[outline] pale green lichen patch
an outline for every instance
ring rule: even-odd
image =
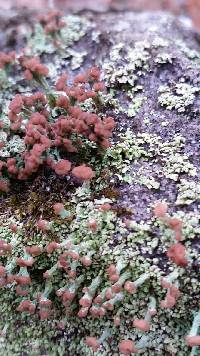
[[[4,355],[17,354],[21,352],[22,347],[31,348],[30,355],[36,356],[42,353],[63,355],[66,349],[72,354],[80,353],[84,355],[92,355],[91,350],[84,345],[85,335],[100,336],[106,328],[111,329],[112,337],[111,341],[103,343],[96,354],[105,356],[113,354],[118,355],[118,344],[123,337],[134,340],[145,356],[149,355],[149,350],[156,350],[162,355],[166,352],[181,352],[182,355],[186,356],[188,351],[183,338],[190,325],[187,315],[188,298],[183,293],[174,310],[166,311],[158,307],[158,312],[153,320],[150,331],[146,336],[135,329],[130,321],[135,318],[143,318],[145,314],[151,289],[158,302],[164,298],[165,294],[160,285],[161,278],[164,274],[159,266],[159,258],[150,258],[155,250],[164,252],[169,245],[172,238],[172,232],[161,223],[150,221],[138,223],[132,218],[128,227],[112,208],[108,212],[99,210],[104,203],[113,204],[113,200],[103,198],[92,200],[92,190],[85,184],[83,187],[77,189],[70,199],[70,208],[75,218],[70,223],[54,224],[54,236],[58,235],[60,243],[66,239],[73,241],[86,253],[90,251],[94,265],[84,270],[84,286],[89,285],[91,281],[97,274],[102,273],[103,278],[100,290],[109,285],[106,275],[105,270],[110,263],[116,263],[121,259],[131,275],[132,280],[136,279],[143,273],[148,273],[149,277],[142,287],[138,287],[136,295],[126,295],[122,303],[118,303],[115,308],[116,315],[120,315],[122,320],[120,327],[114,327],[113,318],[108,316],[102,319],[96,319],[88,317],[81,320],[75,316],[68,318],[64,335],[56,327],[57,322],[64,317],[63,307],[55,299],[56,307],[48,322],[39,321],[37,315],[32,315],[31,322],[27,316],[19,314],[14,311],[20,301],[20,296],[16,299],[12,286],[0,296],[2,315],[0,326],[5,333],[0,340],[4,348]],[[15,218],[11,218],[0,228],[0,238],[10,242],[14,243],[13,237],[19,244],[15,248],[17,257],[20,253],[24,241],[22,225]],[[185,216],[182,212],[175,215],[182,218],[184,238],[191,241],[199,234],[199,217],[191,213]],[[186,289],[193,293],[198,292],[198,285],[195,277],[187,279],[183,269],[179,268],[179,281],[181,288]],[[56,261],[57,251],[51,257],[39,256],[32,270],[43,271],[53,265]],[[63,279],[59,273],[54,276],[54,288],[60,288],[66,284],[67,278]],[[30,295],[33,299],[36,290],[41,292],[44,286],[42,281],[37,280],[37,285],[33,282]],[[10,231],[7,226],[12,222],[17,224],[20,230],[17,236]],[[97,220],[97,228],[96,232],[88,230],[88,220]],[[44,241],[44,237],[40,236],[32,232],[32,243]],[[159,227],[162,238],[162,244],[159,237],[153,233],[154,224]],[[20,321],[20,333],[18,337],[13,339],[17,326]],[[180,327],[180,319],[184,320],[184,326]],[[176,336],[172,335],[171,330],[176,330]],[[53,341],[57,338],[56,345]],[[80,290],[79,297],[82,295]]]
[[[141,107],[143,103],[147,98],[143,96],[138,95],[137,97],[133,98],[132,102],[129,104],[127,112],[125,109],[124,112],[127,113],[128,118],[129,117],[135,117],[138,113],[139,112]]]
[[[127,84],[133,87],[137,81],[138,78],[145,73],[148,68],[148,61],[150,57],[148,50],[150,46],[148,42],[144,41],[137,41],[132,47],[128,47],[123,43],[119,43],[115,45],[111,48],[110,55],[110,59],[105,59],[103,65],[104,75],[104,79],[109,86],[114,86],[118,83],[123,85]]]
[[[50,54],[55,52],[55,49],[53,44],[49,37],[46,34],[42,26],[38,23],[34,25],[34,30],[33,34],[32,31],[28,33],[27,39],[28,43],[28,47],[26,51],[30,53],[37,54],[45,53]]]
[[[5,70],[4,69],[0,69],[0,88],[5,90],[5,89],[9,88],[12,84],[12,83],[8,78],[8,76]]]
[[[160,36],[158,37],[159,36],[155,36],[153,39],[152,43],[152,47],[156,48],[156,49],[160,47],[163,48],[168,47],[169,45],[169,41],[164,38]]]
[[[188,156],[185,154],[175,153],[170,155],[164,159],[165,165],[163,169],[163,172],[166,177],[171,179],[175,181],[177,181],[181,173],[186,173],[190,176],[193,177],[197,175],[197,168],[191,163],[190,162]]]
[[[121,134],[119,138],[119,142],[114,146],[107,150],[102,162],[102,167],[110,167],[114,170],[114,174],[118,177],[119,180],[123,181],[123,180],[127,181],[127,179],[130,175],[129,173],[127,177],[127,172],[131,173],[130,172],[130,162],[137,162],[140,158],[145,157],[144,158],[149,156],[148,151],[142,147],[143,140],[138,136],[137,140],[135,134],[131,130],[127,130],[125,134]],[[111,182],[114,178],[113,175],[113,179],[111,176]]]
[[[180,174],[184,173],[193,177],[197,175],[197,169],[190,161],[187,155],[181,153],[184,146],[184,139],[179,135],[175,135],[172,141],[163,141],[162,138],[156,135],[145,133],[140,133],[136,134],[128,129],[125,134],[121,134],[119,138],[121,142],[118,143],[107,151],[102,163],[102,165],[106,167],[108,166],[114,168],[114,175],[111,181],[112,181],[116,175],[120,181],[130,182],[137,181],[137,174],[130,168],[139,161],[141,165],[143,161],[152,162],[148,166],[148,174],[144,180],[141,176],[142,181],[140,183],[155,189],[159,188],[159,182],[156,182],[156,178],[153,178],[154,175],[164,176],[176,182],[179,178]],[[159,166],[157,164],[159,160]]]
[[[158,101],[160,105],[165,107],[169,110],[175,109],[176,110],[181,113],[186,111],[186,109],[194,103],[196,95],[199,92],[199,88],[188,83],[180,82],[181,83],[177,83],[174,87],[166,86],[168,85],[160,86],[160,87],[158,91],[159,95],[158,97]]]
[[[156,57],[155,59],[155,63],[159,64],[172,63],[174,58],[173,54],[166,52],[160,52]]]
[[[23,152],[25,151],[25,147],[24,140],[19,137],[18,135],[14,135],[11,139],[7,141],[6,136],[6,134],[5,133],[3,140],[5,143],[4,147],[1,149],[0,150],[0,155],[3,157],[9,157],[14,154],[18,154]],[[1,134],[0,136],[2,136]]]
[[[87,52],[85,51],[81,51],[83,52],[79,51],[80,52],[73,51],[72,50],[70,51],[69,52],[72,57],[71,64],[71,69],[74,70],[80,68],[83,63],[86,56],[87,56]]]
[[[91,26],[92,26],[89,20],[82,16],[72,15],[68,15],[64,17],[64,21],[66,22],[66,26],[61,29],[61,38],[65,47],[70,47],[75,43],[79,41],[86,33]]]
[[[198,200],[200,200],[200,183],[193,181],[188,181],[185,179],[181,179],[180,183],[177,186],[178,190],[178,194],[176,202],[176,205],[189,205],[194,202]]]
[[[23,256],[24,247],[37,245],[44,250],[35,260],[33,267],[27,267],[32,280],[29,297],[36,302],[36,295],[45,289],[44,271],[56,265],[59,255],[66,250],[62,246],[51,254],[47,254],[45,248],[51,242],[65,243],[66,239],[72,241],[82,257],[87,254],[93,259],[90,267],[77,262],[77,274],[83,278],[71,307],[73,315],[65,317],[68,312],[55,292],[59,288],[71,285],[72,281],[66,270],[58,268],[52,276],[53,285],[49,297],[53,303],[53,311],[48,321],[39,321],[38,302],[36,312],[32,317],[16,313],[16,308],[23,299],[15,293],[15,282],[0,291],[1,312],[0,327],[0,355],[5,356],[28,354],[32,356],[47,355],[91,355],[95,354],[84,343],[86,336],[100,337],[106,328],[111,331],[111,337],[102,344],[96,356],[119,356],[119,341],[129,338],[134,341],[143,356],[190,355],[184,339],[192,323],[192,315],[199,307],[199,293],[198,270],[200,263],[199,246],[200,225],[197,202],[200,194],[196,161],[188,151],[186,132],[181,130],[183,136],[174,133],[170,120],[171,113],[163,114],[164,110],[155,109],[156,88],[151,73],[156,74],[156,85],[160,79],[165,83],[172,67],[183,60],[179,58],[180,51],[185,61],[183,46],[178,53],[172,50],[173,40],[164,40],[164,36],[158,36],[156,24],[146,31],[144,22],[143,32],[131,44],[124,33],[120,41],[120,28],[130,32],[131,26],[121,18],[113,28],[118,34],[109,54],[106,41],[100,49],[102,38],[112,37],[112,31],[106,32],[83,17],[69,15],[65,19],[66,25],[61,31],[62,40],[59,47],[55,48],[51,37],[46,35],[40,26],[29,40],[30,54],[50,54],[43,59],[53,58],[51,63],[47,63],[53,82],[70,63],[69,71],[89,65],[84,39],[91,39],[97,52],[90,58],[92,63],[103,63],[108,92],[99,95],[102,106],[98,112],[91,99],[79,104],[84,110],[103,116],[107,109],[112,117],[116,114],[117,129],[114,135],[112,148],[96,153],[95,144],[83,139],[80,161],[86,157],[96,174],[95,178],[83,184],[68,177],[57,178],[52,172],[45,172],[46,176],[40,176],[25,185],[25,189],[19,193],[20,183],[13,192],[13,199],[8,195],[1,211],[0,239],[13,244],[12,258]],[[98,293],[112,285],[108,278],[107,266],[118,263],[122,264],[130,279],[134,281],[143,274],[149,276],[135,294],[125,293],[117,302],[113,311],[109,311],[104,318],[94,318],[90,315],[82,319],[77,317],[84,286],[89,287],[94,278],[101,277]],[[158,199],[168,203],[170,216],[181,219],[183,226],[182,242],[187,250],[188,265],[185,269],[176,265],[166,256],[166,252],[174,242],[174,233],[165,222],[153,217],[153,209]],[[188,78],[188,83],[183,82],[167,85],[161,94],[164,106],[183,112],[195,102],[199,89],[191,84]],[[182,292],[173,309],[161,309],[160,302],[165,298],[167,291],[161,287],[161,278],[176,271],[176,284]],[[153,318],[149,332],[144,334],[132,326],[133,319],[145,317],[150,296],[156,299],[157,314]],[[19,136],[14,136],[2,150],[7,157],[12,153],[24,152]],[[63,220],[53,212],[54,202],[62,202],[70,219]],[[42,234],[37,227],[38,218],[49,219],[52,230]],[[188,49],[186,55],[195,61],[185,60],[193,69],[198,59],[197,54]],[[6,107],[10,104],[6,101],[1,114],[5,125],[9,125]],[[12,90],[30,94],[31,89],[20,84]],[[64,331],[57,330],[57,322],[64,318],[66,323]],[[113,317],[121,315],[121,323],[119,327],[114,326]],[[3,266],[11,260],[10,255],[0,257]],[[19,230],[13,234],[9,224],[16,224]],[[2,94],[9,100],[12,94],[7,90]],[[97,223],[94,231],[88,226],[91,221]],[[12,273],[18,273],[20,267],[15,265]],[[107,211],[102,209],[105,203],[111,205]],[[6,142],[7,138],[5,134],[0,140]],[[101,59],[94,57],[101,51]],[[58,114],[54,108],[52,119]],[[177,205],[185,205],[182,212]],[[150,41],[141,41],[144,36]],[[141,117],[143,108],[146,113]],[[55,150],[55,157],[60,158]],[[181,71],[182,65],[176,70]],[[167,23],[165,17],[164,28]]]
[[[200,64],[200,52],[194,49],[189,47],[183,40],[179,39],[175,40],[175,43],[178,48],[180,48],[180,49],[184,55],[186,55],[188,59],[192,59],[195,60],[196,63]]]
[[[138,180],[138,183],[143,185],[150,189],[159,189],[160,185],[160,183],[156,181],[156,179],[155,178],[151,176],[149,177],[145,175],[141,176],[140,177]]]
[[[29,33],[27,40],[28,40],[27,54],[29,53],[36,54],[40,54],[44,53],[51,54],[57,51],[60,51],[60,56],[65,55],[62,51],[63,50],[71,47],[83,37],[91,26],[90,22],[86,18],[78,16],[72,15],[68,15],[63,18],[63,20],[66,24],[55,37],[53,42],[52,36],[45,33],[44,29],[41,25],[37,23],[34,28],[34,31]],[[59,43],[59,47],[55,45],[56,39]]]

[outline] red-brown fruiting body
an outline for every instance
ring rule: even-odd
[[[56,83],[56,90],[59,91],[65,91],[66,87],[67,77],[67,75],[63,73],[59,78]]]
[[[61,28],[65,26],[65,23],[62,18],[62,13],[59,11],[53,10],[44,15],[40,15],[38,18],[39,21],[44,28],[45,33],[49,35],[54,35],[61,30]],[[54,43],[57,43],[55,40]]]
[[[83,256],[80,260],[83,265],[87,267],[91,265],[92,264],[92,260],[88,257],[87,256]]]
[[[73,279],[75,279],[77,275],[77,274],[76,270],[71,269],[67,271],[68,276]]]
[[[169,308],[169,309],[174,307],[176,303],[176,301],[175,297],[170,294],[170,292],[168,292],[166,297],[165,300],[161,301],[160,303],[161,307],[165,308]]]
[[[180,291],[176,286],[172,285],[170,287],[170,292],[171,296],[173,296],[176,300],[180,297],[181,293]]]
[[[61,203],[57,203],[53,205],[53,207],[55,214],[59,215],[64,209],[64,205]]]
[[[183,224],[181,220],[177,218],[169,218],[168,220],[167,218],[167,223],[170,228],[174,231],[175,235],[175,239],[178,241],[180,241],[182,238],[182,228]]]
[[[83,307],[90,307],[92,302],[92,301],[91,297],[90,299],[87,297],[83,297],[79,300],[79,304]]]
[[[124,355],[131,355],[131,353],[137,353],[138,351],[136,347],[135,346],[134,342],[131,340],[122,340],[119,345],[119,351]]]
[[[63,159],[58,162],[54,164],[54,169],[56,173],[57,174],[61,176],[67,175],[69,172],[71,168],[71,162],[67,160],[66,160]]]
[[[11,123],[10,128],[13,132],[19,130],[23,137],[26,148],[19,158],[23,160],[23,167],[18,167],[18,158],[10,157],[7,162],[7,170],[9,175],[13,175],[15,179],[26,180],[30,175],[38,170],[40,166],[47,165],[53,169],[59,174],[64,175],[68,173],[69,169],[59,162],[55,163],[52,156],[49,155],[48,148],[61,150],[63,155],[63,149],[68,153],[76,153],[81,148],[84,142],[79,136],[75,142],[72,137],[77,134],[95,143],[100,147],[105,148],[109,147],[109,139],[115,126],[114,118],[108,117],[102,118],[96,114],[83,111],[80,107],[76,106],[77,102],[85,101],[91,94],[97,98],[98,94],[92,90],[92,86],[98,90],[103,89],[103,83],[99,82],[100,72],[98,68],[94,67],[87,71],[87,73],[76,77],[73,83],[67,86],[67,76],[63,74],[56,84],[57,90],[61,90],[65,92],[57,98],[51,99],[46,95],[40,92],[29,95],[23,95],[17,94],[10,103],[8,115]],[[46,87],[47,83],[40,76],[47,75],[48,69],[40,63],[39,58],[32,58],[21,56],[18,61],[25,71],[27,78],[37,80],[41,86]],[[54,122],[50,122],[51,110],[57,105],[66,111],[67,116],[61,115],[55,118]],[[90,180],[94,175],[94,171],[88,171],[89,167],[85,166],[78,174],[80,180]],[[9,184],[1,174],[0,187],[1,191],[9,191]],[[30,113],[29,119],[26,125],[27,117],[27,112]],[[0,142],[1,147],[6,143]],[[4,124],[0,123],[1,127]],[[25,131],[23,126],[25,124]]]
[[[21,110],[24,103],[23,100],[22,96],[20,94],[16,94],[12,100],[9,106],[9,110],[15,114],[19,114]]]
[[[88,307],[84,307],[80,309],[77,315],[79,316],[77,317],[83,318],[87,316],[89,308]]]
[[[0,278],[5,277],[6,273],[6,268],[4,266],[0,265]]]
[[[74,78],[73,83],[76,85],[80,83],[82,84],[87,82],[87,79],[85,74],[79,74]]]
[[[14,62],[15,58],[16,55],[14,51],[8,53],[0,52],[0,69],[4,68],[7,65],[13,62]]]
[[[142,331],[146,332],[150,330],[150,326],[149,322],[143,319],[135,319],[133,322],[133,326],[137,328]]]
[[[63,95],[62,95],[58,97],[56,101],[56,106],[63,108],[66,110],[69,108],[69,101],[67,97]]]
[[[109,280],[112,282],[117,282],[118,281],[120,277],[119,274],[115,273],[117,274],[113,274],[109,276]]]
[[[116,284],[112,285],[112,291],[115,293],[119,293],[122,289],[122,285],[119,283],[114,283]]]
[[[19,311],[24,311],[29,308],[31,301],[29,300],[25,300],[21,301],[21,302],[19,306],[18,306],[16,310]]]
[[[33,257],[29,257],[28,259],[25,259],[21,257],[20,257],[16,259],[16,264],[20,266],[21,267],[31,267],[33,265],[34,261]]]
[[[30,254],[30,255],[37,256],[41,254],[42,252],[42,248],[36,245],[34,246],[28,246],[25,248],[26,252]]]
[[[13,283],[16,279],[16,275],[9,274],[8,276],[7,274],[7,284]]]
[[[38,228],[44,232],[49,230],[49,222],[47,220],[41,219],[39,220],[38,220],[37,224]]]
[[[96,82],[95,84],[94,82],[93,89],[93,90],[97,92],[100,91],[104,91],[105,89],[105,84],[102,82]]]
[[[128,293],[133,294],[135,293],[137,289],[134,284],[134,282],[128,281],[126,281],[124,285],[124,288]]]
[[[48,299],[42,299],[42,296],[39,301],[40,306],[43,307],[51,307],[52,305],[52,301]]]
[[[97,221],[93,219],[94,220],[90,220],[89,219],[88,226],[92,231],[96,231],[98,226]]]
[[[167,255],[173,262],[179,266],[184,267],[185,267],[188,265],[188,261],[186,257],[186,250],[183,244],[179,243],[174,243],[176,244],[171,245],[169,249],[167,251]]]
[[[51,277],[51,273],[50,275],[49,271],[47,271],[43,273],[43,278],[45,279],[49,279]]]
[[[112,303],[108,301],[109,302],[105,302],[103,305],[104,308],[110,311],[113,311],[114,310],[114,306],[113,303]]]
[[[72,301],[73,300],[75,296],[75,292],[71,292],[70,290],[66,290],[63,295],[63,299],[64,301],[67,300]]]
[[[24,78],[27,80],[32,80],[33,78],[33,76],[30,70],[26,69],[24,72]]]
[[[12,223],[9,225],[9,229],[10,228],[12,232],[17,232],[18,228],[16,224]]]
[[[200,346],[200,335],[193,336],[189,336],[189,335],[185,337],[186,342],[188,346],[192,347],[196,346]]]
[[[108,270],[106,270],[109,275],[116,274],[117,270],[116,271],[116,266],[113,264],[112,264],[106,269]]]
[[[167,289],[171,287],[171,283],[170,282],[169,283],[167,279],[163,278],[161,280],[161,284],[163,288],[167,288]]]
[[[113,296],[112,289],[111,288],[107,288],[106,291],[105,296],[107,300],[108,300],[112,299],[114,295]]]
[[[93,306],[89,309],[91,310],[89,311],[92,317],[95,318],[99,317],[99,308],[95,306]]]
[[[60,247],[60,244],[54,241],[51,242],[51,243],[47,245],[46,250],[48,254],[50,254]]]
[[[30,300],[23,300],[19,305],[16,310],[20,312],[28,312],[29,314],[33,314],[35,312],[36,306],[37,305],[33,304]]]
[[[182,221],[180,219],[176,218],[171,218],[168,220],[168,224],[171,229],[176,230],[181,230],[183,225]]]
[[[106,310],[102,307],[100,307],[99,310],[99,317],[104,317],[106,313]]]
[[[48,75],[49,71],[47,67],[45,65],[41,64],[39,58],[37,57],[28,58],[22,57],[20,61],[22,66],[25,70],[24,74],[25,74],[26,79],[31,80],[33,77],[33,75],[46,76]]]
[[[68,257],[69,256],[73,259],[71,260],[78,261],[79,259],[79,254],[75,251],[69,251],[68,253]]]
[[[111,205],[109,203],[106,203],[102,204],[99,208],[100,211],[110,211],[111,209]]]
[[[114,316],[114,325],[116,326],[120,326],[121,321],[120,317],[116,316],[115,318]]]
[[[9,184],[6,180],[0,178],[0,191],[5,192],[5,193],[9,192],[10,189]]]
[[[95,337],[87,337],[85,341],[85,344],[90,347],[92,348],[93,352],[95,352],[99,349],[100,345],[100,344],[97,338]]]
[[[0,255],[3,255],[11,252],[12,248],[12,245],[9,243],[4,242],[6,241],[0,240]]]
[[[41,320],[45,320],[48,319],[51,314],[51,311],[47,310],[41,310],[40,309],[39,314]]]
[[[96,81],[99,80],[100,76],[100,71],[98,67],[94,67],[90,68],[87,72],[88,76],[92,79]]]
[[[96,304],[102,304],[103,302],[103,297],[102,299],[101,295],[97,295],[97,297],[95,297],[94,302]]]
[[[21,287],[23,286],[17,285],[15,291],[16,289],[16,294],[20,296],[27,296],[29,294],[29,290],[25,288]]]
[[[86,180],[90,180],[95,177],[95,173],[94,172],[91,168],[84,165],[80,165],[82,166],[78,166],[72,169],[72,175],[78,179],[83,180],[83,181]]]
[[[150,315],[151,316],[155,316],[157,314],[157,310],[155,309],[150,309],[148,310]]]
[[[167,204],[162,202],[157,202],[154,208],[154,216],[158,218],[165,218],[168,208]]]
[[[31,283],[31,280],[29,276],[16,276],[16,279],[15,279],[19,284],[20,285],[26,285]]]

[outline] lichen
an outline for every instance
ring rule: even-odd
[[[195,182],[196,181],[190,181],[185,179],[181,179],[179,184],[177,185],[178,193],[177,199],[176,201],[176,205],[189,205],[196,201],[200,199],[200,184]]]
[[[145,73],[148,68],[148,61],[150,57],[148,51],[150,46],[148,42],[139,41],[134,43],[134,48],[126,46],[126,49],[124,43],[119,43],[113,46],[110,51],[110,57],[104,61],[103,65],[104,73],[104,79],[109,86],[114,86],[118,83],[123,85],[127,84],[133,87],[137,81],[140,76]]]
[[[170,110],[174,109],[181,113],[184,113],[188,107],[192,105],[194,103],[196,95],[199,91],[199,88],[187,83],[182,82],[178,83],[173,87],[166,85],[160,87],[158,93],[159,91],[158,102],[159,102],[161,106],[165,106],[168,110]]]
[[[189,48],[185,41],[174,41],[166,31],[166,24],[170,26],[172,20],[165,16],[159,25],[142,22],[143,15],[133,15],[125,21],[116,14],[108,20],[106,14],[94,21],[87,15],[65,17],[66,26],[62,30],[59,39],[60,43],[53,43],[51,36],[46,34],[41,26],[36,26],[34,32],[28,38],[26,54],[42,55],[50,72],[48,81],[54,83],[62,71],[74,71],[81,66],[84,70],[91,61],[102,64],[108,92],[99,94],[100,105],[99,114],[103,119],[105,112],[116,116],[117,128],[112,139],[112,146],[105,151],[97,152],[95,144],[83,138],[81,153],[73,155],[73,165],[87,156],[88,162],[94,169],[96,177],[90,182],[85,182],[82,186],[79,181],[68,176],[59,178],[48,170],[41,170],[25,185],[12,181],[13,191],[1,201],[1,216],[0,239],[13,245],[12,256],[14,260],[24,254],[24,247],[38,245],[43,251],[28,270],[31,276],[30,297],[37,305],[35,314],[30,316],[16,311],[23,298],[15,293],[16,281],[6,286],[0,295],[1,315],[0,323],[2,356],[29,354],[34,355],[93,355],[92,350],[85,345],[85,336],[101,337],[106,329],[113,335],[103,342],[96,354],[106,356],[119,355],[119,344],[122,339],[132,339],[143,355],[175,355],[188,356],[190,351],[184,339],[191,327],[193,315],[199,308],[199,280],[198,271],[200,263],[199,250],[200,219],[198,211],[199,189],[199,168],[197,164],[197,155],[192,156],[188,150],[188,136],[182,127],[174,127],[173,113],[177,121],[185,117],[180,114],[189,113],[190,131],[197,123],[192,105],[197,103],[199,88],[191,74],[199,60],[199,53]],[[113,310],[109,310],[105,316],[96,318],[90,314],[84,318],[77,317],[80,299],[95,279],[102,277],[97,294],[112,285],[108,277],[107,268],[112,262],[116,265],[122,261],[127,274],[134,280],[144,274],[149,276],[133,295],[126,293],[123,289]],[[67,315],[68,311],[55,291],[73,282],[68,275],[69,270],[55,269],[62,248],[47,254],[47,246],[53,241],[61,245],[67,239],[72,240],[77,248],[91,256],[92,264],[87,267],[79,264],[77,270],[81,283],[70,309],[72,315]],[[167,257],[167,252],[174,240],[173,230],[161,219],[156,219],[153,213],[158,198],[168,204],[170,217],[182,222],[182,240],[187,252],[188,267],[177,266]],[[13,84],[1,92],[2,107],[1,119],[8,130],[10,125],[7,108],[14,93],[32,94],[31,86],[23,83],[22,77],[14,73]],[[39,305],[36,295],[46,289],[43,274],[47,270],[53,273],[50,297],[53,304],[52,313],[47,320],[39,320]],[[162,309],[159,303],[166,297],[166,291],[162,286],[162,277],[167,277],[174,273],[176,277],[175,282],[181,293],[173,309]],[[133,327],[133,319],[145,317],[150,295],[156,300],[157,314],[153,317],[149,333],[144,333]],[[0,153],[9,157],[10,153],[17,154],[24,150],[20,135],[14,135],[10,141],[5,134],[0,139],[7,144]],[[180,74],[185,78],[188,69],[187,81],[168,82],[168,76],[173,76],[169,68],[177,65],[178,78]],[[77,107],[92,113],[99,113],[91,98],[83,103],[79,103]],[[58,202],[62,202],[67,218],[57,217],[52,207]],[[51,231],[43,232],[38,229],[37,223],[40,218],[50,221]],[[166,86],[160,88],[158,100],[162,109],[154,101],[157,85],[166,81]],[[140,20],[143,28],[135,36],[129,31],[138,26]],[[11,260],[11,255],[0,256],[3,265]],[[116,315],[121,317],[120,327],[115,326],[113,319]],[[94,54],[88,55],[91,49],[88,43],[88,38],[93,42]],[[52,110],[52,121],[59,114],[55,106]],[[114,26],[107,33],[107,20]],[[11,224],[17,225],[17,232],[11,232]],[[59,330],[59,322],[64,322],[63,330]],[[198,355],[199,349],[192,349],[192,353]],[[14,273],[19,273],[19,267],[15,266]],[[169,114],[165,109],[177,110]],[[94,229],[89,228],[89,221]],[[52,153],[57,157],[58,151]]]

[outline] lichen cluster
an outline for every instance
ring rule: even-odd
[[[52,166],[50,171],[42,163],[27,177],[30,181],[20,182],[12,178],[11,190],[1,197],[0,252],[1,313],[0,330],[1,355],[114,355],[140,353],[145,356],[152,355],[199,355],[200,306],[199,301],[199,245],[200,223],[198,205],[200,195],[198,158],[189,151],[190,143],[186,130],[170,130],[174,123],[173,116],[188,123],[196,121],[196,103],[199,93],[198,85],[187,78],[188,82],[179,78],[173,84],[167,80],[164,86],[155,81],[153,104],[150,108],[151,72],[158,73],[173,65],[180,55],[184,57],[183,68],[188,68],[188,77],[198,64],[198,51],[193,51],[180,39],[176,41],[178,54],[172,51],[173,41],[152,27],[145,40],[143,31],[133,40],[129,32],[135,15],[128,15],[126,23],[120,16],[117,24],[112,24],[109,35],[113,40],[99,57],[99,46],[105,34],[96,21],[87,18],[69,15],[62,20],[60,13],[44,17],[40,17],[32,32],[28,34],[25,51],[27,57],[37,55],[48,70],[46,85],[40,75],[36,77],[30,66],[25,68],[27,82],[19,69],[19,53],[14,59],[1,56],[2,66],[0,70],[1,96],[2,104],[0,142],[7,142],[1,149],[1,159],[4,163],[10,158],[19,158],[25,149],[29,152],[32,141],[24,144],[23,135],[24,127],[33,117],[24,105],[22,126],[10,131],[10,115],[20,115],[12,101],[15,94],[20,93],[21,97],[31,97],[40,87],[48,101],[49,121],[55,123],[59,114],[67,116],[65,102],[69,94],[64,85],[82,81],[89,67],[96,73],[96,65],[102,67],[102,79],[106,84],[106,91],[97,90],[97,95],[76,102],[80,114],[88,113],[90,119],[99,116],[99,121],[111,116],[115,118],[116,128],[111,139],[112,124],[107,138],[103,126],[99,145],[81,131],[72,137],[73,143],[80,143],[78,153],[54,149],[50,152],[54,161],[69,160],[76,170],[72,175],[63,167]],[[128,32],[128,43],[119,35],[122,29]],[[64,98],[61,106],[57,105],[59,96],[59,84]],[[47,89],[55,84],[58,77],[62,79],[52,93]],[[65,69],[70,77],[64,79],[61,75]],[[105,138],[112,144],[100,145]],[[105,26],[114,20],[108,16]],[[97,84],[102,86],[98,73]],[[47,103],[40,102],[39,108]]]

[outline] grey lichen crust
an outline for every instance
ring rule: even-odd
[[[90,163],[96,170],[96,179],[94,184],[74,188],[72,193],[54,193],[54,199],[61,199],[74,218],[71,222],[54,224],[54,233],[62,243],[66,236],[91,249],[95,264],[83,273],[88,286],[97,274],[104,274],[101,289],[106,285],[105,269],[111,263],[124,262],[135,280],[145,272],[149,277],[134,296],[128,295],[116,309],[116,314],[120,311],[123,321],[119,327],[115,327],[111,314],[101,319],[69,317],[64,331],[56,330],[57,321],[64,318],[59,300],[49,321],[40,321],[37,315],[29,317],[15,313],[20,300],[9,286],[0,293],[0,330],[0,356],[23,355],[54,355],[85,356],[94,354],[84,343],[86,336],[101,336],[106,327],[112,331],[112,337],[95,354],[104,356],[119,355],[118,343],[123,338],[134,339],[143,356],[188,356],[191,352],[183,340],[190,328],[194,313],[200,309],[199,297],[200,289],[199,271],[200,261],[200,217],[199,213],[200,193],[200,48],[191,29],[170,15],[163,13],[150,13],[138,14],[132,13],[95,15],[89,12],[80,16],[68,15],[66,19],[66,27],[62,29],[60,48],[55,48],[38,24],[28,37],[27,46],[29,52],[43,56],[45,63],[49,65],[51,81],[64,71],[73,75],[95,64],[103,69],[102,78],[106,84],[108,94],[103,94],[101,99],[107,113],[115,117],[117,125],[112,144],[103,157],[90,157]],[[6,210],[2,199],[0,210],[1,214],[0,239],[14,243],[14,254],[19,257],[25,240],[29,244],[44,247],[47,242],[34,227],[37,213],[32,206],[37,190],[34,185],[27,188],[26,203],[19,193],[15,203],[9,196],[5,203],[12,208]],[[190,263],[187,268],[178,267],[167,259],[166,252],[171,243],[172,231],[153,217],[152,210],[157,200],[168,202],[170,214],[181,219],[183,223],[183,239],[189,255]],[[161,287],[161,278],[177,270],[181,296],[173,309],[161,309],[158,305],[167,292]],[[13,90],[23,92],[20,82],[21,78],[10,78],[0,69],[0,86],[7,89],[0,93],[3,106],[0,118],[6,122],[7,109]],[[132,327],[133,317],[144,318],[149,298],[153,294],[157,301],[158,313],[154,318],[149,332],[145,334]],[[2,150],[1,154],[7,157],[12,152],[23,150],[20,137],[16,135]],[[48,267],[42,257],[34,268],[36,275],[38,266],[44,271],[54,264],[57,256],[56,252],[48,259]],[[43,184],[45,201],[49,200],[52,177]],[[98,228],[95,233],[88,230],[88,220],[97,220]],[[98,210],[104,202],[111,204],[112,210],[105,212]],[[40,290],[40,282],[35,275],[31,291]],[[55,277],[56,289],[61,288],[64,282],[59,276]],[[8,227],[12,223],[18,224],[18,233],[12,233]],[[89,99],[85,108],[96,111]],[[46,208],[39,208],[40,214],[48,215]],[[30,230],[23,222],[29,220]],[[200,355],[199,348],[195,354]]]

